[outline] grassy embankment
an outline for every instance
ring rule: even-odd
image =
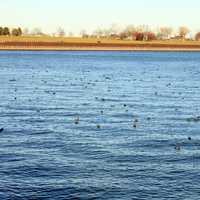
[[[147,51],[200,51],[200,42],[194,41],[175,40],[157,41],[127,41],[112,39],[102,39],[90,38],[86,39],[73,37],[74,38],[65,37],[67,38],[51,37],[8,37],[0,36],[0,50],[124,50]]]

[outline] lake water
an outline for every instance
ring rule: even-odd
[[[200,71],[200,53],[186,53],[174,52],[168,53],[148,52],[19,52],[0,51],[0,127],[5,129],[0,134],[0,199],[56,199],[86,199],[125,200],[134,199],[149,200],[153,199],[200,200]]]

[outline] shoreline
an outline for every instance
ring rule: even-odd
[[[82,47],[69,47],[65,48],[57,47],[19,47],[15,46],[17,47],[0,47],[0,51],[122,51],[143,52],[147,51],[148,52],[200,52],[200,49],[192,48],[153,48],[125,48],[117,47],[113,48],[103,47],[96,48]]]

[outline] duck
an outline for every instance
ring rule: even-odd
[[[79,115],[75,120],[74,122],[76,125],[79,124],[80,118],[79,120]]]
[[[98,123],[97,128],[98,129],[102,128],[101,127]]]
[[[181,149],[181,145],[180,144],[176,144],[175,146],[175,150],[180,151]]]

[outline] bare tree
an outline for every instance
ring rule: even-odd
[[[87,33],[87,31],[83,29],[83,30],[80,31],[80,34],[82,38],[88,38],[89,36]]]
[[[103,36],[104,32],[102,29],[98,28],[98,29],[94,31],[94,36],[95,34],[98,38]]]
[[[74,35],[74,33],[73,32],[69,32],[68,35],[69,37],[73,37]]]
[[[67,34],[65,34],[65,30],[61,27],[60,26],[57,30],[57,34],[59,37],[63,37]]]
[[[179,28],[179,36],[184,39],[186,38],[187,34],[191,33],[190,32],[189,28],[188,28],[184,26],[183,26]]]
[[[140,25],[136,27],[136,32],[141,32],[142,33],[147,32],[151,32],[151,30],[149,26],[147,25]]]
[[[112,31],[109,27],[109,29],[104,29],[102,30],[103,34],[103,36],[108,38],[112,35]]]
[[[23,31],[22,31],[24,36],[28,36],[29,34],[29,29],[28,28],[24,28]]]
[[[31,31],[31,34],[36,36],[40,36],[44,35],[44,34],[41,29],[42,28],[37,28],[39,27],[35,28]]]
[[[136,27],[133,25],[128,25],[123,32],[125,36],[126,34],[127,37],[131,37],[134,32],[136,32]]]
[[[109,27],[110,35],[115,35],[120,33],[120,29],[121,29],[119,25],[117,24],[112,24],[110,28]]]
[[[173,30],[171,27],[161,27],[159,31],[159,35],[160,39],[169,39],[171,37]]]

